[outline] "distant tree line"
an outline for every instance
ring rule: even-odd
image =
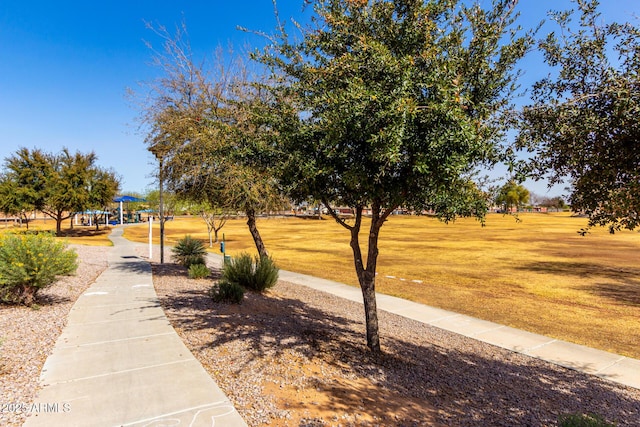
[[[0,211],[6,214],[13,215],[27,219],[27,214],[37,210],[56,220],[56,234],[61,235],[61,223],[79,211],[105,209],[110,203],[119,190],[119,179],[115,172],[98,166],[96,153],[83,154],[79,152],[71,153],[66,147],[59,153],[47,153],[39,149],[21,148],[13,155],[5,159],[4,167],[0,176]]]

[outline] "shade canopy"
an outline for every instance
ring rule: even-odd
[[[83,212],[76,212],[77,214],[90,215],[97,214],[95,215],[109,214],[109,212],[108,211],[96,210],[86,210]]]
[[[144,202],[145,200],[146,199],[138,198],[133,196],[123,195],[125,196],[120,196],[113,199],[113,202]]]

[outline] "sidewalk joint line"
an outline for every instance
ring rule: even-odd
[[[527,349],[525,350],[528,352],[532,350],[536,350],[543,347],[553,343],[558,342],[558,340],[556,339],[550,339],[550,341],[534,346]],[[525,354],[527,354],[526,352]]]
[[[149,365],[136,368],[132,368],[118,371],[111,372],[95,375],[85,377],[75,378],[57,382],[48,383],[49,385],[53,385],[69,383],[94,379],[100,378],[127,373],[139,371],[182,363],[197,361],[194,357],[187,359],[183,359],[170,362],[160,363],[162,364]]]
[[[495,327],[478,332],[475,333],[471,335],[468,336],[471,337],[476,337],[482,334],[488,333],[489,332],[493,332],[502,329],[506,327],[505,325],[500,325],[496,324],[496,327]]]
[[[146,319],[149,320],[156,320],[160,318],[160,316],[154,316],[154,318],[149,318],[148,314],[143,316],[132,317],[121,319],[100,320],[88,322],[82,322],[76,324],[83,325],[93,325],[110,323],[119,322],[132,321],[137,320],[137,321]],[[161,307],[148,307],[151,308],[163,308]],[[75,323],[70,326],[73,326],[77,323],[73,322]],[[162,314],[164,315],[164,311]]]
[[[461,314],[451,314],[453,315],[449,315],[432,320],[426,323],[435,326],[434,323],[439,322],[443,320],[451,319],[457,317],[464,316]],[[439,328],[444,329],[446,329],[440,326],[439,327]]]
[[[160,304],[159,300],[157,301],[135,301],[127,303],[109,304],[98,305],[94,306],[90,306],[91,309],[102,308],[117,307],[122,306],[126,306],[143,303],[156,303]],[[84,310],[84,307],[80,308]]]
[[[600,369],[595,372],[596,375],[601,373],[601,372],[618,364],[627,358],[625,356],[621,356],[620,358],[616,360],[604,367]]]
[[[141,339],[161,336],[172,335],[176,332],[170,332],[155,334],[146,335],[130,337],[112,340],[108,340],[88,343],[76,345],[66,346],[62,346],[58,348],[71,348],[86,347],[90,346],[107,344],[109,343],[122,342]]]

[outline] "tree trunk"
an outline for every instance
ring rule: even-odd
[[[360,281],[364,304],[366,325],[366,331],[367,345],[372,352],[377,354],[381,353],[381,347],[380,342],[377,309],[377,304],[375,290],[375,276],[369,280]]]
[[[361,227],[362,213],[363,207],[357,207],[355,224],[351,229],[351,245],[354,257],[354,262],[357,275],[363,296],[366,325],[367,345],[372,352],[377,354],[381,353],[375,289],[375,276],[378,252],[378,241],[379,231],[383,221],[380,221],[379,213],[380,209],[378,205],[374,204],[372,208],[373,216],[368,238],[367,264],[365,269],[362,257],[362,253],[359,241],[359,232]]]
[[[268,257],[268,253],[263,242],[259,232],[257,228],[256,221],[255,211],[253,209],[249,209],[246,211],[247,219],[247,224],[255,244],[257,250],[260,257]]]
[[[367,263],[365,267],[360,246],[359,237],[362,221],[363,206],[356,206],[355,211],[355,223],[351,225],[345,222],[331,206],[326,199],[322,202],[327,208],[330,215],[341,225],[349,230],[351,234],[350,246],[352,247],[355,268],[363,296],[366,323],[367,345],[374,354],[381,353],[375,289],[375,280],[378,252],[378,242],[380,229],[389,215],[398,206],[390,206],[383,210],[379,201],[374,201],[371,206],[372,217],[368,238]]]
[[[56,234],[57,236],[61,236],[61,230],[62,222],[63,220],[61,216],[57,216],[56,219]]]

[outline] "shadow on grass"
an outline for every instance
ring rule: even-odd
[[[616,302],[631,306],[640,307],[640,281],[634,280],[629,283],[599,283],[593,286],[580,288],[583,290],[590,293],[616,301]]]
[[[623,268],[611,267],[594,263],[562,262],[535,262],[523,265],[518,269],[531,271],[545,274],[584,277],[598,277],[612,282],[605,282],[590,286],[584,286],[577,289],[599,296],[607,298],[622,304],[636,306],[640,305],[640,268],[630,267]]]
[[[626,268],[609,267],[605,265],[594,263],[566,262],[562,261],[550,261],[548,262],[534,262],[521,265],[518,269],[541,273],[556,274],[575,276],[599,276],[608,278],[612,280],[631,281],[637,281],[638,276],[640,276],[640,268],[636,268],[632,267]]]
[[[335,407],[357,408],[361,406],[369,414],[384,419],[390,412],[413,406],[429,407],[432,416],[417,425],[431,425],[435,422],[452,425],[554,425],[561,414],[578,412],[602,414],[621,425],[634,425],[640,417],[640,401],[637,394],[623,387],[594,377],[500,349],[384,312],[380,312],[380,327],[385,354],[373,356],[364,345],[363,309],[361,305],[325,293],[305,290],[305,294],[315,295],[307,303],[296,298],[295,285],[281,284],[284,290],[269,295],[249,294],[241,305],[216,304],[207,296],[205,286],[194,286],[193,290],[172,291],[167,289],[159,296],[163,306],[173,313],[174,326],[181,329],[206,331],[212,338],[200,348],[212,349],[237,341],[248,347],[254,360],[276,360],[292,350],[312,360],[321,360],[341,370],[348,376],[355,374],[384,389],[377,395],[372,390],[339,384],[323,389],[320,383],[315,388],[328,394],[328,399],[316,403],[316,407],[330,412]],[[178,270],[154,265],[154,274],[170,279]],[[331,309],[339,304],[347,304],[347,316]],[[305,402],[293,402],[289,409],[304,411]],[[409,415],[394,425],[414,425]],[[237,373],[252,366],[237,366]],[[412,338],[402,339],[394,337],[406,335]],[[394,335],[393,329],[404,331]]]
[[[78,237],[96,237],[107,236],[113,231],[109,228],[101,228],[97,230],[93,227],[84,227],[84,228],[62,229],[59,237],[75,238]]]

